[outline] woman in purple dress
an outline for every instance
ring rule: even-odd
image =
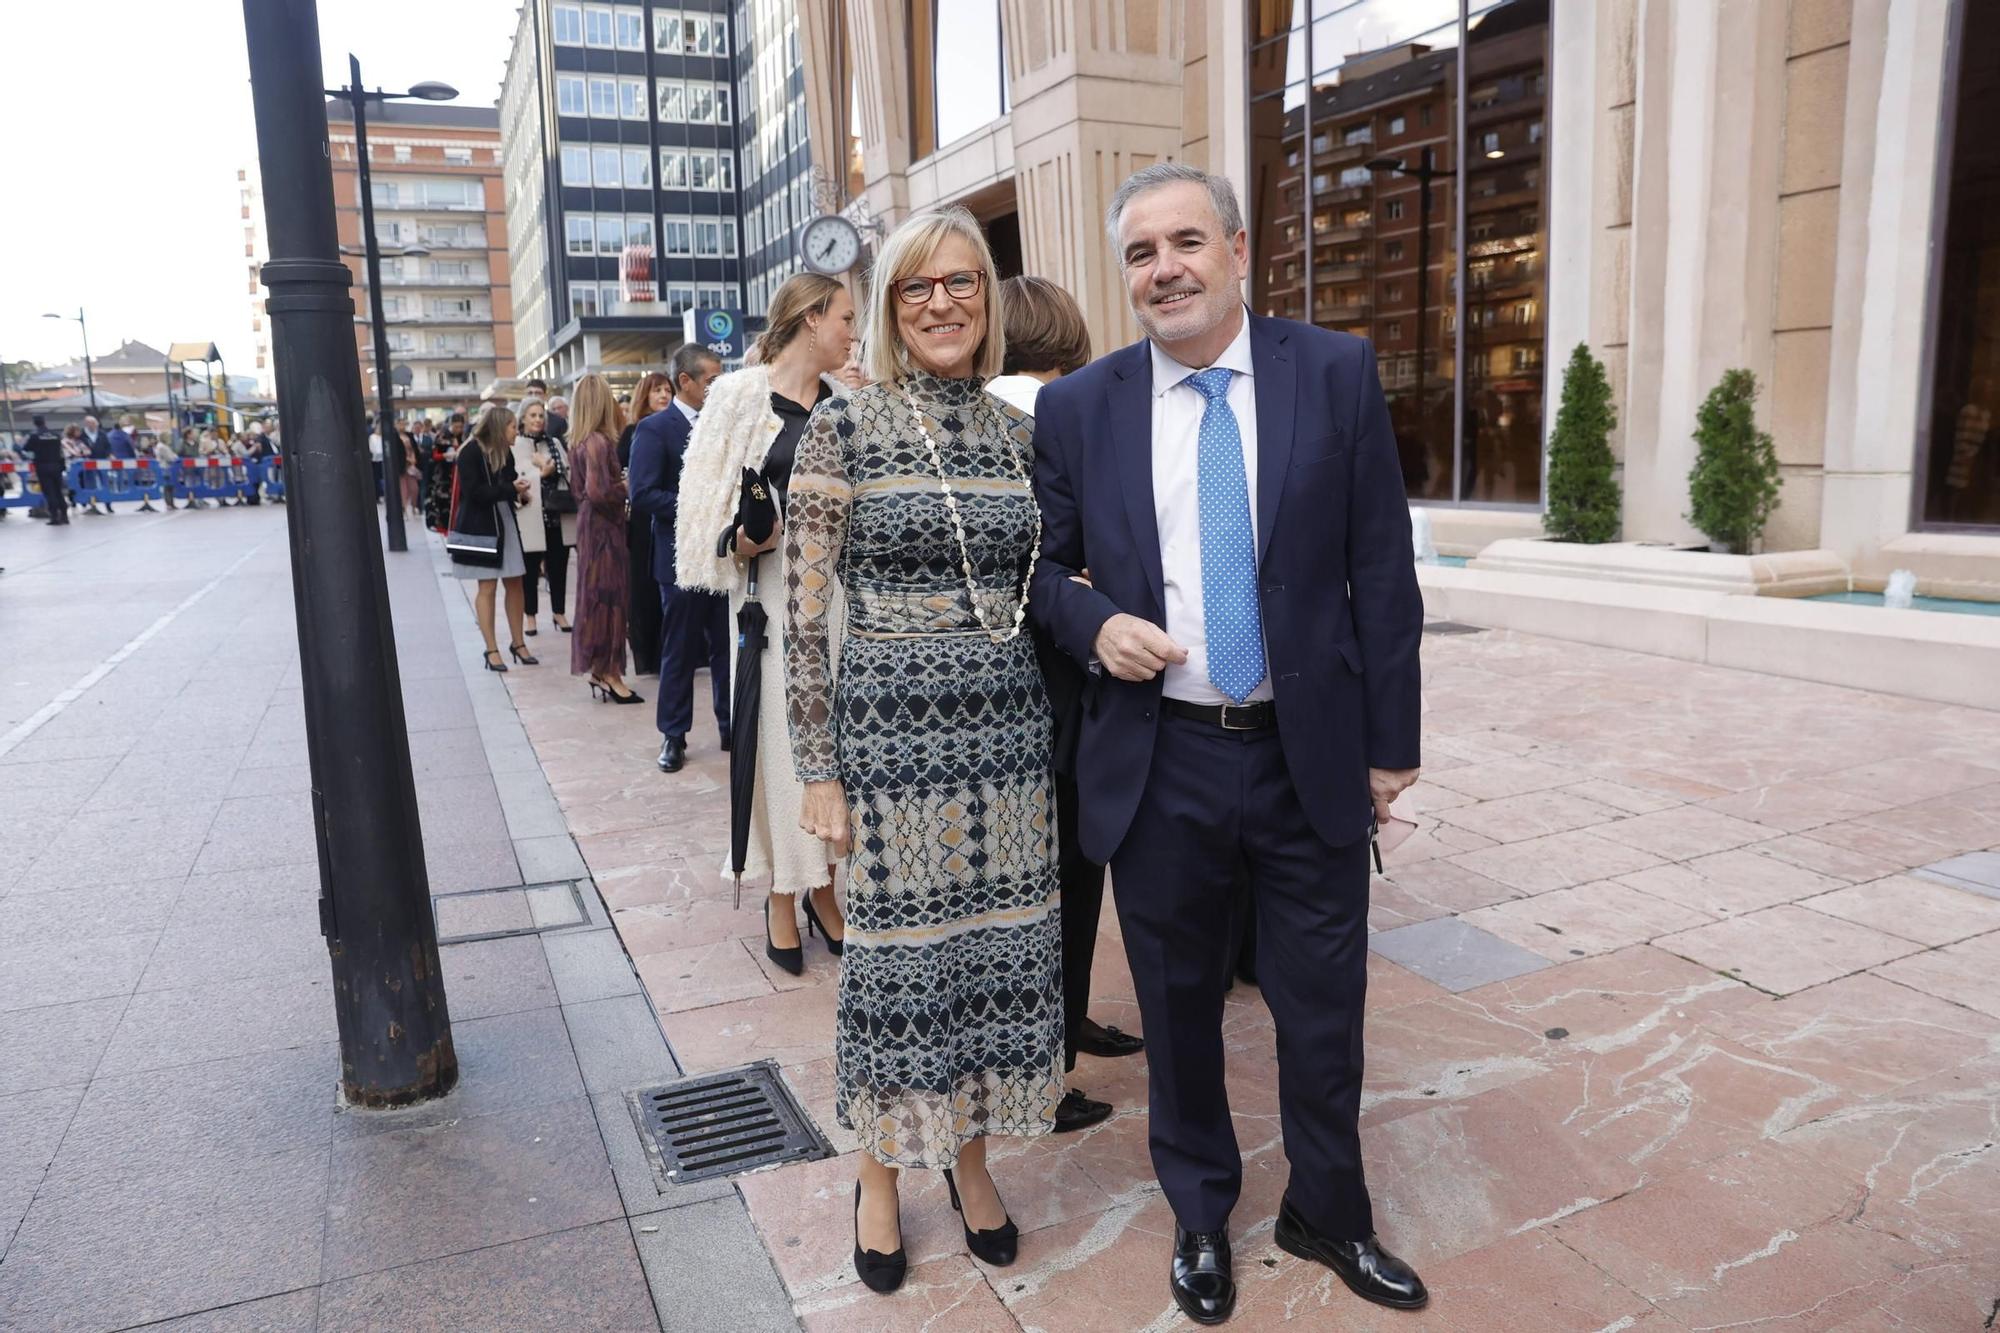
[[[576,389],[571,420],[572,488],[578,500],[576,555],[578,571],[578,596],[573,616],[572,674],[587,674],[593,696],[621,704],[636,704],[644,701],[624,684],[628,582],[627,487],[616,451],[622,423],[617,403],[602,376],[590,373],[581,380]]]

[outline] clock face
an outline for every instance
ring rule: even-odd
[[[811,271],[828,275],[838,275],[853,267],[860,257],[860,237],[853,225],[844,218],[828,214],[806,224],[801,236],[804,263]]]

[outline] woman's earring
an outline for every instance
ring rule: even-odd
[[[814,326],[810,331],[809,353],[816,353],[817,347],[817,330]]]

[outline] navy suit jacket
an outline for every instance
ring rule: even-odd
[[[1367,769],[1419,766],[1421,605],[1400,463],[1371,346],[1363,339],[1289,321],[1249,316],[1256,405],[1258,580],[1268,665],[1286,766],[1313,830],[1334,846],[1365,837],[1372,818]],[[1145,342],[1115,352],[1042,388],[1036,408],[1036,483],[1045,535],[1032,590],[1031,614],[1089,673],[1076,767],[1081,797],[1081,846],[1094,861],[1108,862],[1125,838],[1145,788],[1161,711],[1162,678],[1136,684],[1118,680],[1095,664],[1094,643],[1105,620],[1122,611],[1164,626],[1165,606],[1152,465],[1152,369]],[[1073,582],[1071,575],[1088,568],[1095,586]]]
[[[650,518],[653,536],[652,574],[661,586],[675,586],[675,527],[681,466],[693,426],[684,412],[671,402],[665,409],[642,418],[634,428],[629,463],[629,492],[632,509]]]

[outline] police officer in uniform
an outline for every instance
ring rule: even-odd
[[[42,493],[48,519],[52,526],[70,524],[68,499],[64,481],[64,463],[61,437],[47,428],[44,416],[38,414],[32,417],[33,429],[22,442],[21,452],[32,461],[37,481]]]

